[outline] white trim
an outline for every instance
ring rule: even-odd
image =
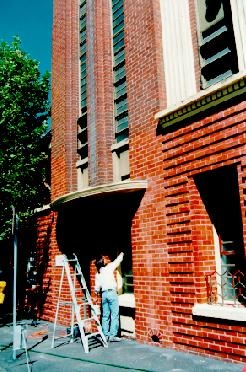
[[[244,0],[230,0],[231,4],[232,20],[236,45],[237,51],[238,61],[238,65],[239,71],[241,71],[245,70],[246,66],[246,45],[245,41],[246,29],[246,1]]]
[[[217,296],[220,298],[222,297],[221,284],[221,259],[220,250],[219,237],[217,233],[214,225],[212,225],[214,242],[215,252],[216,273],[217,292]]]
[[[169,0],[160,0],[161,15],[162,23],[162,42],[164,65],[164,71],[166,83],[167,106],[174,104],[196,93],[195,71],[193,50],[191,33],[189,9],[189,4],[188,0],[177,1]]]
[[[41,207],[34,209],[34,213],[38,213],[42,212],[51,208],[50,205],[51,204],[46,204],[48,205],[45,205]]]
[[[246,308],[239,307],[235,307],[228,305],[223,305],[225,306],[220,305],[200,304],[195,304],[192,309],[192,314],[196,316],[199,316],[215,318],[230,320],[244,322],[246,322]]]
[[[126,293],[118,296],[119,300],[119,305],[122,307],[126,307],[135,308],[135,297],[133,293]]]
[[[56,255],[55,258],[55,266],[58,267],[64,267],[65,265],[64,256],[63,254],[61,255]]]
[[[112,144],[111,149],[112,153],[114,151],[119,151],[121,148],[127,146],[125,145],[129,145],[129,140],[130,139],[126,138],[125,139],[117,143]]]
[[[79,159],[76,163],[76,167],[78,168],[83,166],[85,166],[83,167],[88,166],[88,157],[81,159]]]
[[[167,108],[167,109],[160,111],[155,114],[155,119],[160,119],[186,106],[199,101],[200,100],[209,96],[223,89],[227,89],[228,88],[234,84],[238,83],[246,77],[246,70],[244,70],[244,71],[234,75],[233,76],[210,87],[204,90],[199,91],[196,95],[189,97],[181,102],[181,103],[174,104],[173,106]]]
[[[60,196],[51,203],[51,208],[55,208],[65,203],[68,203],[74,200],[82,198],[86,198],[96,196],[102,196],[107,194],[135,192],[146,189],[149,183],[145,180],[125,180],[127,181],[116,182],[108,184],[103,184],[91,187],[88,187],[80,191],[73,192]]]

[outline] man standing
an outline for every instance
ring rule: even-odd
[[[122,339],[117,336],[119,328],[119,302],[117,292],[117,284],[115,279],[114,274],[115,269],[119,266],[123,259],[124,254],[122,251],[117,258],[113,261],[107,262],[103,256],[96,260],[97,273],[95,279],[95,290],[98,295],[101,291],[102,301],[102,330],[108,341],[119,341]]]

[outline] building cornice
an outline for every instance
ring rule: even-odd
[[[239,74],[232,76],[234,77],[223,82],[217,84],[204,91],[199,92],[199,94],[191,97],[187,100],[177,105],[171,107],[165,110],[158,112],[154,117],[159,120],[157,131],[159,133],[164,132],[168,127],[179,124],[181,125],[182,122],[190,121],[193,119],[195,120],[198,115],[216,108],[222,104],[231,101],[236,98],[242,96],[246,93],[246,76],[244,71],[244,74]]]

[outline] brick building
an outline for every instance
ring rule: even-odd
[[[93,261],[98,253],[114,257],[122,250],[126,253],[118,277],[122,333],[141,342],[154,343],[163,347],[173,347],[241,362],[246,360],[246,289],[245,273],[246,209],[245,98],[246,43],[244,37],[246,30],[246,2],[242,0],[58,0],[54,0],[52,87],[51,202],[50,216],[45,209],[38,214],[39,229],[37,253],[40,259],[49,254],[49,265],[45,268],[42,285],[47,288],[42,318],[53,320],[61,268],[55,266],[55,255],[77,253],[89,286],[93,287],[95,270]]]

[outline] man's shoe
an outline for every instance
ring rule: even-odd
[[[121,338],[116,336],[110,336],[109,339],[110,342],[120,342],[121,340]]]

